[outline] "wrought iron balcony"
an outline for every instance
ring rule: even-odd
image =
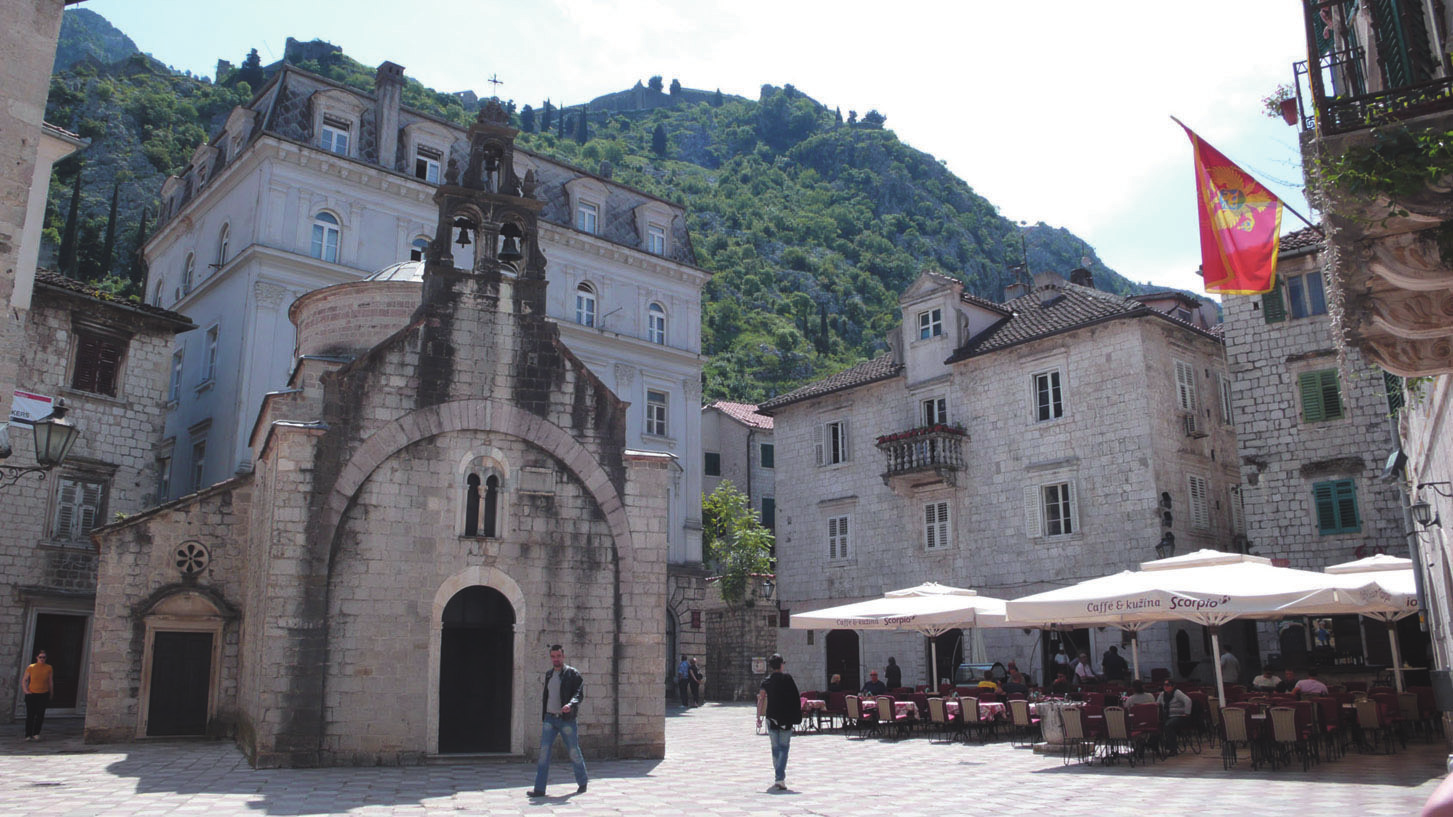
[[[877,448],[885,454],[885,470],[882,476],[884,483],[896,488],[898,482],[942,481],[951,485],[956,484],[956,474],[964,467],[963,448],[967,435],[961,428],[943,425],[921,427],[878,437]]]

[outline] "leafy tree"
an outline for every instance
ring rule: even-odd
[[[673,96],[678,95],[682,88],[678,78],[677,80],[674,77],[669,89],[669,93]]]
[[[536,129],[536,119],[535,112],[531,105],[527,104],[522,109],[520,113],[521,130],[527,133],[533,133]]]
[[[61,273],[69,277],[75,277],[77,273],[77,261],[78,223],[81,194],[83,163],[77,159],[73,190],[62,236],[59,255],[57,262]]]
[[[881,114],[874,108],[862,117],[863,124],[870,127],[881,128],[886,120],[885,116]]]
[[[663,85],[663,80],[660,75],[656,75],[649,78],[648,85],[649,89],[658,93],[662,91]]]
[[[850,109],[847,124],[851,126],[856,125],[858,121],[857,111]]]
[[[259,54],[256,48],[252,48],[240,67],[230,78],[233,85],[243,82],[247,83],[251,91],[261,88],[264,81],[264,75]]]
[[[714,491],[703,499],[703,547],[705,562],[719,573],[722,596],[729,605],[744,602],[752,574],[766,573],[771,569],[772,533],[763,526],[757,514],[750,508],[750,498],[734,487],[730,481],[723,480]]]
[[[653,131],[652,136],[651,149],[654,154],[658,156],[665,156],[667,149],[667,135],[663,124],[658,123]]]

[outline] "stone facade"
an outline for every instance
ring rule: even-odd
[[[37,649],[47,649],[57,674],[56,714],[83,713],[87,707],[87,653],[96,583],[96,562],[85,527],[100,525],[116,514],[132,514],[152,504],[158,488],[154,443],[160,433],[168,358],[174,334],[194,328],[184,317],[164,310],[108,300],[71,280],[43,271],[37,277],[18,352],[18,390],[45,398],[64,399],[81,434],[65,461],[38,479],[28,475],[4,491],[12,509],[0,539],[0,656],[6,668],[0,675],[0,700],[8,701],[13,714],[24,710],[17,679]],[[83,371],[99,354],[88,342],[101,336],[118,352],[114,378],[89,379]],[[14,422],[9,429],[14,451],[5,464],[25,467],[36,463],[31,427]]]
[[[564,343],[545,311],[546,279],[536,201],[521,193],[529,181],[512,173],[513,136],[497,103],[486,106],[471,133],[468,168],[451,167],[436,196],[435,240],[425,262],[419,308],[383,338],[371,331],[337,339],[326,355],[302,354],[287,387],[266,397],[249,443],[258,454],[251,472],[98,532],[103,578],[97,602],[105,612],[85,736],[92,741],[123,740],[172,728],[235,736],[255,765],[414,763],[434,754],[483,751],[522,755],[536,753],[545,646],[559,642],[586,679],[581,742],[590,757],[659,757],[664,750],[663,703],[655,685],[661,668],[668,546],[666,491],[674,465],[671,455],[627,449],[627,406]],[[387,313],[399,282],[344,283],[302,299],[291,312],[298,328],[321,326],[341,303],[376,304]],[[162,644],[185,632],[210,632],[209,649],[195,654],[196,679],[173,696],[196,701],[186,718],[157,691],[179,683],[157,668]],[[176,555],[189,541],[204,545],[214,565],[180,576]],[[461,222],[484,251],[465,268],[448,251]],[[501,236],[514,237],[520,258],[512,261]],[[229,511],[241,519],[236,525],[215,526]]]
[[[716,401],[702,408],[702,443],[704,460],[703,493],[709,496],[722,481],[729,481],[740,491],[748,496],[751,506],[770,530],[775,526],[775,446],[773,434],[773,418],[758,413],[756,405]],[[711,473],[714,461],[716,474]]]
[[[1030,292],[1001,305],[964,294],[957,281],[926,273],[899,298],[905,321],[889,338],[893,353],[765,403],[761,410],[774,416],[777,441],[779,604],[795,613],[861,600],[931,580],[1009,599],[1126,569],[1155,557],[1154,546],[1170,531],[1180,551],[1234,547],[1230,499],[1237,481],[1234,431],[1222,409],[1217,383],[1226,377],[1222,343],[1213,333],[1139,302],[1041,274]],[[830,659],[851,686],[894,655],[907,682],[926,682],[930,650],[924,636],[905,632],[828,633],[782,629],[780,643],[802,685],[826,684]],[[1014,661],[1037,679],[1043,671],[1045,641],[1017,629],[982,631],[986,660]],[[1170,642],[1184,626],[1174,624],[1141,634],[1142,667],[1173,666]],[[1095,657],[1123,638],[1118,631],[1089,631],[1077,644]],[[941,642],[938,677],[948,676],[957,658],[975,651],[950,637]],[[1189,640],[1193,663],[1207,650],[1199,633]],[[1167,528],[1162,512],[1167,498],[1174,518]]]

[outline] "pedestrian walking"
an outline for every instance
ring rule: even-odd
[[[688,706],[688,699],[690,680],[690,665],[686,654],[681,654],[679,662],[677,666],[676,679],[679,703],[684,708]]]
[[[688,675],[688,679],[692,702],[694,706],[698,706],[702,705],[701,686],[705,676],[696,660],[693,656],[689,660]]]
[[[564,663],[563,647],[557,644],[549,648],[551,667],[544,677],[542,700],[542,726],[539,757],[534,787],[527,794],[531,797],[545,797],[554,740],[558,734],[564,743],[572,763],[574,776],[578,785],[577,794],[586,792],[588,781],[587,770],[579,747],[578,724],[578,708],[583,698],[583,678],[575,668]]]
[[[759,690],[758,705],[760,712],[764,701],[775,776],[772,790],[788,791],[785,777],[792,730],[802,719],[799,691],[792,676],[782,671],[785,662],[780,654],[773,654],[767,664],[772,671]]]
[[[42,650],[37,653],[35,662],[28,666],[23,674],[22,685],[26,710],[25,741],[40,741],[46,708],[52,695],[53,685],[53,667],[47,663],[47,653]]]

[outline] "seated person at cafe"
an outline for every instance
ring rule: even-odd
[[[1079,660],[1075,667],[1075,681],[1080,685],[1097,682],[1099,679],[1094,672],[1089,657],[1088,653],[1081,652],[1079,656]]]
[[[1298,681],[1295,670],[1288,668],[1284,670],[1282,681],[1276,685],[1275,691],[1281,693],[1291,692]]]
[[[831,675],[827,691],[830,692],[841,692],[846,691],[843,686],[841,674],[835,673]]]
[[[986,671],[982,679],[978,682],[977,686],[980,690],[997,693],[1001,691],[999,684],[993,679],[992,671]]]
[[[1119,655],[1117,646],[1110,646],[1102,658],[1102,674],[1106,680],[1123,680],[1129,676],[1129,664]]]
[[[1316,678],[1316,670],[1308,669],[1306,677],[1296,682],[1291,691],[1296,694],[1303,696],[1324,696],[1328,694],[1329,690],[1325,683]]]
[[[1143,681],[1139,680],[1132,681],[1132,690],[1131,694],[1127,695],[1124,702],[1124,706],[1128,708],[1135,705],[1156,703],[1156,697],[1151,693],[1147,692]]]
[[[870,678],[863,686],[861,692],[865,695],[879,695],[886,694],[888,690],[886,684],[879,679],[879,674],[876,670],[870,671]]]
[[[1008,680],[1002,685],[1002,691],[1006,694],[1013,694],[1015,693],[1027,695],[1029,691],[1022,674],[1016,669],[1010,669]]]
[[[1281,685],[1282,679],[1274,674],[1272,668],[1266,667],[1261,673],[1252,680],[1251,684],[1254,689],[1267,692],[1274,691]]]
[[[1052,694],[1062,695],[1069,692],[1071,686],[1067,676],[1064,672],[1059,672],[1050,687]]]
[[[1189,725],[1189,720],[1192,710],[1192,701],[1185,693],[1177,688],[1172,680],[1166,679],[1163,686],[1164,690],[1160,700],[1165,751],[1174,756],[1178,753],[1177,737],[1180,730]]]

